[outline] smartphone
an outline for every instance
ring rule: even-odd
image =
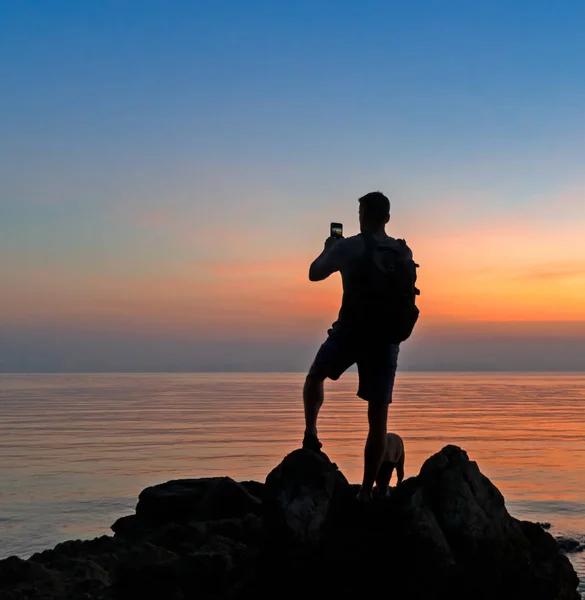
[[[339,223],[332,222],[330,226],[330,236],[332,237],[341,238],[343,235],[343,224]]]

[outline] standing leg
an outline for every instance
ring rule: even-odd
[[[303,390],[303,396],[305,419],[305,431],[303,443],[303,447],[314,450],[319,450],[323,444],[318,440],[317,423],[318,413],[323,403],[324,397],[324,381],[322,377],[313,373],[309,373],[306,378]]]
[[[373,486],[378,476],[385,455],[387,440],[387,429],[388,409],[391,402],[399,349],[398,345],[390,344],[384,347],[376,344],[363,347],[357,364],[358,364],[359,381],[358,396],[368,402],[368,419],[369,429],[364,452],[364,475],[358,498],[365,501],[370,498]]]
[[[377,478],[386,448],[388,404],[384,402],[378,403],[369,402],[368,407],[368,414],[369,430],[364,453],[364,474],[361,488],[358,497],[361,499],[368,499],[371,495],[372,489]]]

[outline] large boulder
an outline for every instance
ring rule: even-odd
[[[176,480],[146,488],[140,495],[136,510],[136,515],[141,518],[157,522],[163,522],[193,520],[210,520],[224,518],[241,517],[249,513],[260,513],[262,504],[261,500],[250,493],[244,485],[237,483],[229,477],[215,477],[211,478]]]
[[[268,532],[272,535],[272,539],[282,543],[303,546],[313,546],[321,541],[325,533],[329,515],[336,493],[340,493],[340,489],[349,487],[347,481],[334,463],[323,453],[310,450],[300,449],[292,452],[267,476],[264,488],[264,515]]]
[[[461,448],[450,445],[428,459],[423,465],[418,476],[407,481],[397,489],[392,499],[392,510],[397,525],[396,532],[407,548],[418,553],[418,563],[425,566],[416,570],[417,561],[410,561],[411,571],[420,576],[431,568],[437,582],[462,597],[514,599],[578,600],[578,579],[569,561],[559,550],[554,538],[538,525],[517,520],[508,513],[501,493]],[[477,581],[483,582],[478,589]]]

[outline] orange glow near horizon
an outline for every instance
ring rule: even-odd
[[[289,248],[266,259],[267,249],[253,230],[240,239],[243,251],[239,256],[235,251],[223,258],[173,264],[166,270],[119,274],[106,270],[96,273],[79,273],[78,269],[40,267],[25,274],[15,269],[1,274],[9,283],[2,292],[2,320],[69,319],[122,324],[133,329],[147,328],[208,331],[268,335],[275,334],[302,335],[316,327],[325,327],[335,319],[340,302],[341,288],[339,276],[335,275],[325,282],[311,283],[307,279],[308,265],[321,248],[309,253],[306,243],[298,250]],[[465,227],[464,231],[428,229],[432,226],[426,221],[407,239],[419,264],[420,305],[423,322],[439,324],[444,321],[479,322],[512,321],[585,321],[585,248],[579,223],[549,233],[545,225],[489,224]]]

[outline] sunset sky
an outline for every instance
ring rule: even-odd
[[[419,265],[421,321],[412,339],[404,346],[402,369],[476,370],[495,369],[575,370],[585,368],[585,5],[584,1],[318,1],[64,1],[3,3],[0,21],[0,371],[305,370],[337,312],[340,298],[339,276],[318,284],[307,281],[308,264],[321,250],[331,220],[344,222],[346,236],[357,232],[357,197],[378,188],[390,197],[393,211],[388,233],[407,240]]]

